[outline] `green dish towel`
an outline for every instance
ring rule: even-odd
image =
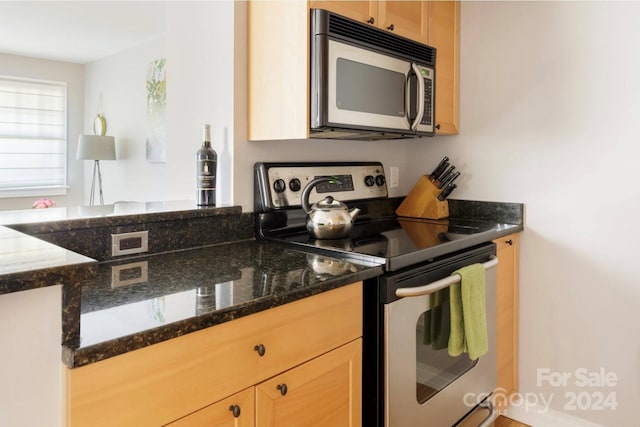
[[[441,289],[429,295],[429,300],[430,310],[424,313],[423,345],[431,345],[434,350],[439,350],[447,348],[450,334],[450,328],[449,324],[450,320],[449,312],[450,308],[449,300],[449,293],[448,289]]]
[[[485,275],[485,268],[480,264],[473,264],[455,271],[452,275],[460,275],[461,279],[459,283],[450,286],[450,335],[448,345],[448,351],[451,356],[457,356],[464,352],[468,352],[470,360],[475,360],[488,351],[488,340],[486,320]]]

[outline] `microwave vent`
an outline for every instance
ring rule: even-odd
[[[363,24],[335,14],[329,14],[329,33],[330,35],[374,46],[392,53],[400,54],[423,61],[425,65],[435,66],[435,56],[436,52],[435,48],[380,30],[369,25]]]

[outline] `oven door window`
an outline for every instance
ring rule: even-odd
[[[453,357],[448,354],[448,345],[450,330],[449,287],[428,295],[430,309],[420,315],[415,325],[416,341],[416,399],[421,404],[425,402],[476,365],[478,361],[471,361],[466,353]]]

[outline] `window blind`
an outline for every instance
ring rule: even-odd
[[[0,195],[5,196],[40,194],[65,194],[60,192],[50,193],[52,189],[62,190],[66,188],[67,114],[66,83],[49,82],[0,77]]]

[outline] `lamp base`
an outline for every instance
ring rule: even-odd
[[[99,198],[100,206],[104,205],[101,173],[100,169],[99,160],[94,160],[93,176],[92,181],[90,196],[89,203],[90,206],[94,206],[95,197],[96,181],[98,182],[99,192]]]

